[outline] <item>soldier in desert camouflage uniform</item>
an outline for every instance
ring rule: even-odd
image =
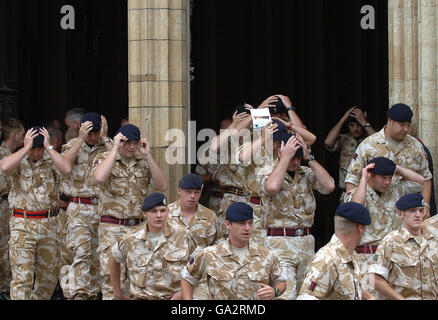
[[[333,152],[340,150],[339,171],[339,188],[343,191],[340,198],[340,203],[344,202],[345,190],[345,179],[348,169],[350,163],[353,158],[358,145],[366,137],[375,133],[375,131],[367,120],[367,114],[358,107],[354,107],[349,109],[334,127],[329,132],[324,142],[325,147],[328,151]],[[340,133],[345,123],[348,127],[348,133],[344,134],[340,134]]]
[[[220,209],[220,203],[223,196],[222,187],[218,184],[216,180],[215,181],[217,171],[219,168],[219,164],[211,164],[209,163],[205,165],[198,164],[195,168],[195,173],[199,174],[204,181],[204,185],[203,192],[206,191],[208,198],[206,202],[207,207],[213,211],[217,216]],[[207,185],[207,190],[205,189],[205,185]]]
[[[71,166],[49,144],[49,134],[45,128],[35,127],[27,131],[24,141],[24,146],[16,152],[4,158],[1,162],[1,174],[11,176],[11,187],[9,197],[9,201],[13,214],[10,223],[9,255],[12,273],[12,279],[10,292],[12,300],[35,300],[50,299],[57,283],[59,273],[58,266],[58,246],[56,236],[57,226],[56,217],[57,191],[56,178],[58,169],[61,174],[67,175],[71,173]]]
[[[99,253],[101,272],[104,278],[102,286],[103,299],[108,300],[114,298],[110,279],[109,260],[111,253],[111,246],[143,221],[141,209],[142,201],[147,194],[150,183],[153,182],[154,187],[160,191],[166,191],[168,187],[167,180],[164,174],[155,162],[150,153],[150,147],[146,139],[142,139],[138,127],[128,124],[120,129],[114,140],[112,151],[99,154],[95,158],[92,171],[95,179],[100,186],[98,210],[100,217],[99,232]],[[122,283],[122,290],[129,290],[129,284],[123,264],[121,275]]]
[[[9,206],[8,197],[10,189],[10,179],[4,176],[0,176],[0,255],[0,299],[9,297],[9,286],[11,279],[11,273],[9,261],[8,243],[10,231],[9,230],[9,222],[11,214]],[[18,147],[22,147],[25,132],[23,124],[18,119],[9,119],[2,127],[4,140],[0,148],[0,160],[14,152]]]
[[[398,229],[401,224],[401,219],[398,217],[395,203],[402,195],[413,192],[420,192],[423,186],[424,180],[422,176],[411,170],[398,166],[391,160],[383,157],[379,157],[371,160],[367,166],[362,171],[362,175],[359,187],[348,192],[345,198],[346,202],[352,201],[364,205],[370,213],[371,217],[371,223],[367,228],[359,246],[355,249],[358,254],[358,262],[361,267],[363,275],[362,286],[377,298],[380,296],[368,284],[366,273],[379,244],[382,239],[389,233]],[[400,182],[396,185],[392,184],[393,175],[401,176],[402,180],[395,178]]]
[[[126,235],[112,246],[112,255],[110,263],[111,279],[116,299],[125,300],[130,298],[140,300],[182,300],[180,287],[181,272],[194,249],[194,242],[188,230],[177,225],[166,223],[169,212],[165,196],[160,193],[154,193],[145,198],[142,208],[146,223]],[[120,264],[126,262],[130,283],[130,296],[125,295],[120,288]]]
[[[273,151],[277,158],[273,164],[260,170],[257,177],[259,182],[266,214],[264,223],[267,230],[267,235],[265,243],[266,247],[277,254],[286,273],[286,278],[288,283],[286,292],[281,299],[295,299],[304,278],[305,269],[309,261],[314,254],[314,239],[310,232],[314,219],[316,204],[313,189],[323,194],[330,194],[335,188],[333,179],[327,172],[310,154],[301,136],[291,134],[284,130],[280,130],[274,134],[274,146]],[[300,165],[302,158],[309,167]]]
[[[371,223],[371,218],[367,209],[358,203],[351,202],[341,204],[337,209],[335,215],[335,233],[329,243],[319,250],[312,259],[306,272],[306,276],[300,291],[299,300],[351,300],[374,299],[367,291],[362,289],[360,267],[356,260],[354,249],[359,244],[367,226]]]
[[[431,234],[422,232],[423,212],[423,197],[419,194],[412,193],[404,196],[399,199],[396,204],[400,218],[404,221],[399,230],[392,232],[386,236],[380,244],[374,257],[372,265],[369,267],[368,272],[374,274],[371,278],[371,283],[381,295],[388,299],[413,299],[434,300],[438,299],[438,287],[436,266],[438,261],[436,241]]]
[[[428,161],[424,150],[420,142],[409,134],[410,125],[413,114],[411,109],[407,105],[401,104],[395,104],[388,112],[388,121],[386,126],[380,131],[366,138],[358,147],[349,167],[346,179],[346,190],[347,192],[359,185],[361,172],[371,159],[379,157],[385,157],[392,160],[396,164],[400,166],[414,171],[421,175],[426,179],[422,190],[422,194],[425,199],[425,206],[427,206],[430,199],[431,191],[431,182],[432,176],[428,168]],[[397,185],[401,177],[395,176],[392,182]],[[428,209],[426,209],[424,214],[428,217]]]
[[[200,251],[187,265],[183,270],[181,284],[183,299],[189,300],[193,299],[193,287],[206,275],[210,297],[214,300],[269,300],[281,295],[286,288],[286,283],[282,275],[280,263],[274,254],[264,247],[250,241],[252,229],[253,209],[247,204],[240,202],[235,202],[226,211],[226,224],[229,231],[229,239]]]
[[[66,270],[62,272],[64,276],[61,280],[61,285],[65,297],[71,299],[94,299],[101,291],[101,280],[99,264],[99,258],[97,253],[98,243],[98,229],[100,218],[97,209],[99,188],[91,173],[93,162],[96,155],[111,149],[111,140],[107,136],[108,129],[105,117],[101,116],[96,113],[88,113],[83,116],[80,122],[81,125],[78,138],[70,140],[64,147],[63,157],[67,158],[72,164],[72,173],[70,181],[63,191],[71,197],[67,212],[68,221],[67,238],[66,237],[68,247],[73,253],[73,260],[71,265],[65,266]]]
[[[219,224],[218,219],[215,213],[209,209],[199,204],[199,198],[201,194],[203,186],[203,182],[200,176],[196,174],[189,174],[182,178],[179,183],[178,188],[179,200],[169,205],[169,214],[168,223],[174,226],[179,226],[188,230],[194,239],[196,244],[196,250],[200,250],[219,242],[223,237],[219,228]],[[205,282],[201,282],[195,289],[195,299],[205,300],[208,298],[206,289]]]

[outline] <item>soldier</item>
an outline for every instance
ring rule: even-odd
[[[99,187],[93,178],[91,171],[94,159],[97,154],[110,150],[112,141],[107,135],[108,130],[106,118],[96,113],[86,113],[80,121],[81,125],[78,138],[72,139],[64,147],[63,157],[69,160],[72,165],[72,172],[71,179],[64,192],[70,196],[67,212],[67,244],[73,255],[72,264],[64,267],[61,285],[65,298],[80,300],[95,299],[101,291],[101,281],[99,263],[99,258],[97,253],[98,243],[98,230],[100,219],[97,209],[99,191]]]
[[[335,187],[333,179],[328,173],[314,158],[309,152],[301,136],[291,134],[284,130],[280,130],[274,134],[274,146],[273,151],[277,158],[272,165],[267,166],[259,171],[257,178],[259,182],[266,213],[264,220],[264,225],[267,229],[267,236],[265,242],[265,246],[277,254],[283,267],[286,271],[287,289],[281,299],[295,299],[303,280],[305,269],[309,261],[314,254],[314,239],[310,232],[314,219],[316,204],[313,189],[325,195],[331,193]],[[300,165],[303,159],[305,166]]]
[[[181,272],[194,249],[194,244],[189,232],[178,225],[167,223],[167,218],[169,214],[166,197],[160,193],[153,193],[145,198],[142,208],[144,218],[147,222],[140,227],[127,234],[114,244],[112,248],[112,256],[110,261],[111,279],[115,298],[119,300],[127,300],[131,298],[138,300],[181,300],[182,296],[180,288]],[[124,294],[120,286],[121,264],[126,262],[130,285],[129,295]]]
[[[118,134],[114,138],[113,147],[111,151],[99,154],[95,158],[92,171],[95,180],[100,186],[98,210],[100,216],[99,233],[99,253],[101,272],[104,278],[102,286],[103,299],[108,300],[114,298],[110,278],[109,261],[111,254],[111,247],[116,241],[120,241],[124,235],[143,222],[143,216],[141,212],[142,199],[147,195],[151,179],[155,188],[163,192],[167,190],[168,186],[166,177],[154,160],[150,152],[150,146],[146,139],[142,138],[139,128],[131,124],[127,124],[119,130]],[[121,277],[123,292],[128,293],[129,283],[123,266]]]
[[[371,160],[367,166],[363,169],[359,187],[348,192],[345,198],[346,202],[352,201],[364,205],[370,213],[371,217],[371,223],[367,228],[359,246],[355,249],[358,254],[358,262],[361,267],[363,275],[363,281],[362,286],[377,298],[378,294],[373,289],[369,287],[366,275],[365,275],[380,242],[387,234],[398,229],[401,225],[401,221],[397,215],[397,211],[395,203],[402,195],[413,192],[420,192],[423,186],[424,178],[416,172],[396,165],[392,160],[383,157],[379,157]],[[402,180],[396,179],[400,182],[396,185],[391,183],[394,174],[402,177]]]
[[[361,287],[361,277],[360,266],[356,260],[356,256],[354,252],[355,247],[359,244],[365,232],[366,228],[371,222],[371,218],[367,209],[358,203],[350,202],[341,204],[336,211],[334,220],[335,233],[329,243],[319,250],[312,259],[307,269],[305,279],[302,286],[297,300],[372,300],[373,298],[368,292]]]
[[[385,157],[392,160],[396,164],[404,168],[407,168],[416,172],[426,178],[421,192],[425,200],[426,208],[430,199],[431,189],[431,182],[432,176],[428,168],[428,163],[426,155],[420,142],[408,133],[413,115],[412,111],[406,104],[396,104],[389,109],[388,114],[388,118],[387,125],[380,131],[366,138],[358,147],[349,167],[346,179],[346,190],[347,192],[359,185],[361,172],[371,159],[379,157]],[[400,177],[395,177],[393,183],[398,184]],[[428,218],[428,210],[426,209],[425,214]]]
[[[203,182],[200,176],[196,174],[189,174],[182,178],[179,183],[178,188],[179,200],[169,205],[169,216],[168,223],[175,226],[179,226],[188,230],[194,239],[196,246],[196,250],[201,250],[206,247],[210,246],[219,242],[223,237],[220,230],[218,219],[215,213],[209,209],[199,204],[199,200],[203,186]],[[195,300],[207,300],[207,292],[204,280],[195,290]]]
[[[212,300],[270,300],[281,295],[286,290],[286,283],[282,275],[281,267],[276,255],[264,247],[250,241],[253,224],[253,208],[246,204],[239,201],[230,205],[226,212],[226,225],[229,231],[229,239],[200,251],[187,265],[182,272],[181,288],[183,299],[188,300],[193,299],[193,289],[206,274],[209,293]]]
[[[367,120],[367,113],[359,108],[357,107],[351,107],[344,115],[334,127],[329,132],[324,142],[326,149],[331,152],[335,152],[340,150],[339,171],[339,187],[342,191],[340,202],[344,202],[345,190],[345,179],[349,165],[354,156],[357,147],[366,137],[375,133],[376,132],[369,122]],[[346,123],[348,127],[348,133],[344,134],[339,134]]]
[[[9,286],[11,279],[11,271],[9,261],[8,245],[9,237],[9,222],[11,213],[10,212],[8,199],[11,180],[4,176],[0,176],[0,255],[0,300],[9,298]],[[22,122],[16,119],[10,119],[4,123],[2,129],[4,140],[0,148],[0,161],[7,156],[23,145],[25,131]]]
[[[10,222],[9,254],[12,273],[12,279],[10,292],[12,300],[39,300],[50,299],[57,283],[58,277],[58,253],[56,233],[57,229],[56,215],[57,193],[57,186],[56,182],[57,170],[64,175],[71,174],[71,165],[49,144],[50,138],[46,129],[37,126],[27,131],[24,140],[24,146],[16,152],[4,158],[0,164],[1,174],[11,176],[11,187],[9,197],[9,203],[13,213]]]
[[[68,128],[65,134],[65,140],[67,144],[71,139],[72,139],[77,137],[79,133],[80,123],[81,118],[83,117],[86,112],[85,108],[78,107],[77,108],[73,108],[67,111],[65,117],[65,124],[66,124]]]
[[[399,199],[396,204],[400,218],[402,219],[403,223],[399,230],[394,231],[387,235],[380,244],[373,259],[373,263],[369,268],[368,272],[374,274],[371,278],[371,283],[380,294],[388,299],[400,300],[411,299],[436,300],[438,297],[438,283],[436,278],[435,271],[438,261],[436,241],[431,234],[422,232],[422,225],[424,214],[424,200],[421,194],[412,193],[404,196]]]

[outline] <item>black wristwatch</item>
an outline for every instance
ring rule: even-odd
[[[311,154],[310,154],[308,159],[303,159],[303,162],[305,166],[308,166],[311,161],[315,160],[314,156]]]
[[[286,109],[289,111],[294,111],[295,109],[295,107],[291,106]]]
[[[274,288],[275,292],[275,297],[277,297],[281,296],[281,292],[279,288]]]

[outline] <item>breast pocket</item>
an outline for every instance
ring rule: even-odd
[[[179,281],[181,280],[181,272],[183,268],[186,264],[187,263],[188,255],[187,250],[178,250],[164,255],[164,258],[166,262],[168,270],[168,272],[172,279],[172,282]]]
[[[122,196],[125,194],[126,190],[129,186],[129,182],[128,178],[124,173],[117,171],[111,173],[110,182],[108,188],[108,192],[112,195]]]
[[[138,188],[136,188],[132,191],[137,194],[136,195],[140,197],[144,197],[147,195],[150,182],[150,178],[145,169],[141,170],[134,170],[134,174]]]
[[[207,271],[207,279],[208,285],[212,299],[224,298],[225,299],[231,298],[233,294],[232,293],[233,290],[232,285],[233,279],[232,275],[223,271],[221,272],[215,269],[211,269]]]
[[[333,289],[334,289],[335,295],[333,298],[337,300],[354,300],[355,298],[355,290],[354,283],[351,283],[340,282],[336,283]]]
[[[407,254],[403,255],[395,255],[390,258],[394,266],[394,268],[391,274],[391,279],[395,286],[403,288],[409,289],[413,288],[413,280],[416,276],[418,265],[419,262],[415,259]]]

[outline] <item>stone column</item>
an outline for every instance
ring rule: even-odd
[[[438,133],[438,97],[437,93],[438,87],[437,79],[438,75],[437,63],[438,59],[437,24],[438,0],[389,0],[389,95],[390,106],[398,102],[403,102],[411,106],[414,111],[414,117],[411,134],[419,137],[431,152],[434,162],[434,169],[438,173],[438,143],[436,138]],[[438,179],[434,179],[436,192]]]
[[[180,178],[187,173],[187,165],[168,165],[165,155],[168,147],[172,143],[165,140],[166,133],[171,129],[179,129],[187,135],[187,125],[189,108],[188,51],[187,13],[189,9],[189,0],[128,0],[128,44],[129,66],[129,114],[130,122],[138,126],[151,145],[154,158],[169,179],[169,190],[167,194],[169,201],[174,201],[177,197],[176,187]],[[181,151],[187,154],[187,150],[181,143]]]

